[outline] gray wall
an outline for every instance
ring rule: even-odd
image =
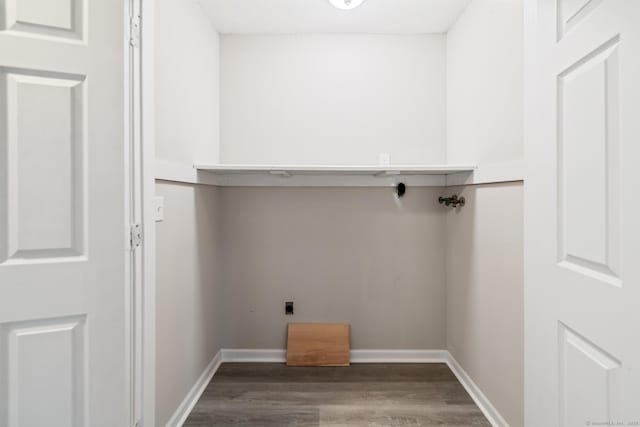
[[[352,325],[352,347],[360,349],[448,349],[512,426],[522,426],[523,323],[522,268],[522,183],[448,188],[409,188],[406,196],[399,201],[390,188],[217,188],[161,182],[156,189],[165,199],[165,221],[158,224],[158,425],[165,423],[219,348],[285,348],[287,321],[344,321]],[[437,196],[457,192],[469,201],[460,211],[449,210],[437,204]],[[296,301],[296,316],[285,316],[283,303],[287,298]]]
[[[523,314],[523,189],[521,184],[470,186],[463,189],[448,189],[448,194],[460,190],[470,202],[461,210],[447,214],[447,346],[451,353],[512,427],[523,426],[524,319]],[[447,160],[451,163],[474,163],[481,167],[499,163],[523,164],[523,0],[473,0],[447,35]]]
[[[157,224],[156,359],[156,426],[164,426],[174,413],[221,346],[221,285],[219,269],[220,248],[218,188],[157,181],[156,192],[165,199],[165,220]],[[156,137],[156,158],[187,164],[197,162],[217,161],[219,132],[218,111],[218,35],[196,0],[157,0],[156,5],[155,65]]]
[[[222,188],[221,193],[223,231],[225,348],[286,348],[286,324],[291,321],[346,322],[351,323],[352,347],[358,349],[440,349],[445,347],[445,268],[444,251],[445,209],[437,203],[439,188],[409,188],[404,199],[398,200],[391,188]],[[289,298],[295,301],[296,315],[284,316],[284,301]]]
[[[446,217],[447,339],[447,348],[506,420],[513,427],[523,426],[524,383],[523,328],[523,183],[511,183],[450,188],[448,192],[462,194],[468,202],[461,210],[450,210]]]
[[[209,186],[197,186],[163,182],[158,182],[156,186],[157,195],[165,197],[165,221],[157,223],[157,247],[156,358],[156,425],[164,426],[173,414],[206,367],[221,347],[223,325],[220,307],[222,299],[222,285],[220,280],[221,238],[219,222],[220,212],[219,189]]]

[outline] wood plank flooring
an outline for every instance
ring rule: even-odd
[[[479,426],[491,426],[446,364],[358,364],[347,367],[287,367],[283,364],[247,364],[226,363],[221,365],[184,425],[189,427],[216,426]]]

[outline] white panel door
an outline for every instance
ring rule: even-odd
[[[0,0],[0,427],[67,427],[94,426],[118,427],[127,425],[128,398],[125,316],[125,234],[124,39],[125,3],[120,1],[58,0]]]
[[[533,88],[529,88],[533,98],[531,114],[528,118],[527,149],[529,168],[526,184],[525,363],[525,425],[532,427],[608,425],[640,425],[640,201],[638,197],[640,154],[640,0],[536,0],[526,22],[538,22],[531,28],[537,43]]]

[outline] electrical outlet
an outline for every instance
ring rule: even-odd
[[[294,315],[294,302],[292,301],[286,301],[285,304],[285,315]]]

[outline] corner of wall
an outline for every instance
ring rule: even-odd
[[[155,59],[156,91],[156,149],[157,157],[168,161],[191,164],[195,162],[208,162],[217,161],[219,157],[220,124],[219,109],[219,36],[208,17],[204,14],[201,3],[194,0],[157,0],[156,4]]]
[[[222,339],[220,254],[219,189],[213,186],[156,180],[156,194],[164,198],[164,221],[156,223],[157,244],[156,275],[156,425],[164,425],[182,409],[185,395],[189,396],[203,381],[203,370],[210,373],[212,357],[220,351]],[[156,0],[156,67],[156,158],[177,165],[190,165],[196,162],[218,162],[220,154],[219,61],[219,35],[203,12],[199,0]]]
[[[454,163],[473,163],[481,166],[521,160],[523,156],[523,53],[522,0],[507,1],[485,0],[472,0],[447,35],[447,161]]]
[[[464,196],[468,202],[462,209],[449,211],[446,220],[446,258],[447,350],[511,426],[522,426],[524,421],[523,356],[523,261],[522,246],[523,222],[521,181],[484,185],[466,185],[448,188],[448,192]],[[522,1],[472,0],[447,35],[447,160],[452,163],[472,163],[480,166],[474,177],[504,177],[521,179],[522,173],[514,170],[522,167],[523,152],[522,111],[522,25],[517,23]],[[487,53],[487,46],[492,46],[492,52]],[[494,100],[489,106],[486,100]]]

